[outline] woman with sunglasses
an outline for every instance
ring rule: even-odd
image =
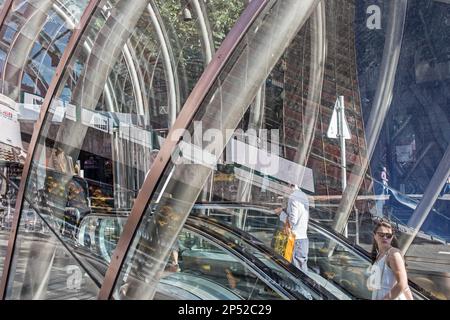
[[[371,268],[371,275],[368,283],[369,287],[372,291],[372,300],[413,300],[412,294],[408,284],[407,274],[404,261],[401,252],[398,248],[397,240],[394,235],[392,225],[385,221],[379,221],[376,226],[373,233],[374,237],[372,252],[372,260],[373,264]]]

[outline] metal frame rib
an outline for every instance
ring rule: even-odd
[[[111,263],[107,271],[98,299],[105,300],[110,298],[131,244],[139,226],[141,220],[145,213],[147,206],[149,200],[153,194],[159,180],[171,157],[172,152],[174,151],[181,136],[181,131],[189,126],[193,118],[210,89],[228,61],[240,41],[253,22],[269,2],[269,0],[255,0],[250,3],[226,38],[199,80],[196,86],[190,95],[171,129],[169,133],[169,137],[162,147],[138,195],[117,246],[112,256]]]

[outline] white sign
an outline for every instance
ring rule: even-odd
[[[99,130],[108,133],[110,132],[110,127],[111,125],[109,121],[109,118],[100,114],[87,109],[83,109],[81,117],[82,117],[82,124]]]
[[[65,114],[65,109],[63,101],[59,100],[60,99],[57,99],[53,100],[50,106],[50,112],[54,114],[53,115],[52,122],[62,122],[64,118]]]
[[[230,140],[231,146],[231,154],[226,155],[230,157],[227,161],[235,162],[246,167],[257,171],[265,175],[268,175],[277,179],[288,183],[295,184],[302,188],[312,192],[314,192],[314,181],[312,169],[303,166],[279,156],[237,140],[234,139]]]
[[[338,136],[338,109],[340,106],[339,98],[338,98],[335,103],[335,104],[330,124],[327,133],[327,137],[330,138],[335,138],[335,140]],[[345,115],[342,116],[344,138],[347,139],[351,139],[350,131],[346,120]]]
[[[167,106],[160,106],[159,109],[159,114],[168,114],[168,111]]]
[[[66,118],[73,121],[77,121],[76,112],[76,106],[72,104],[67,103],[66,106]]]
[[[21,138],[20,125],[18,121],[18,113],[16,110],[16,106],[15,102],[11,99],[5,96],[0,94],[0,125],[1,131],[0,138],[0,142],[19,148],[23,150],[22,142]]]
[[[33,94],[25,92],[24,95],[24,104],[27,105],[31,105],[36,106],[36,105],[40,106],[43,104],[44,98],[40,96]]]

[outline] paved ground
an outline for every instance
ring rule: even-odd
[[[43,262],[47,257],[51,257],[55,249],[55,255],[54,260],[48,276],[48,283],[47,290],[39,296],[42,299],[59,299],[63,300],[74,299],[78,300],[95,299],[98,292],[95,285],[77,265],[76,261],[67,253],[65,247],[52,245],[48,246],[49,243],[56,243],[47,238],[36,237],[32,232],[21,237],[20,254],[17,262],[17,266],[12,293],[10,293],[9,299],[33,299],[32,293],[26,293],[24,286],[26,266],[29,259],[39,259]],[[6,240],[8,235],[7,231],[1,229],[0,234],[0,255],[1,259],[0,268],[3,269],[3,265],[7,244]],[[43,269],[42,271],[33,270],[37,273],[33,278],[40,281],[45,278],[47,270]],[[39,293],[39,286],[35,285],[35,291]],[[36,251],[39,246],[42,249]],[[31,250],[35,251],[30,255]],[[47,243],[46,247],[43,246]]]

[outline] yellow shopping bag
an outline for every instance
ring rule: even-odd
[[[284,254],[284,258],[288,261],[291,262],[292,260],[294,248],[295,241],[295,237],[292,233],[289,233],[288,237],[287,235],[287,241]]]
[[[291,233],[286,233],[284,229],[280,229],[276,231],[274,238],[273,245],[274,251],[278,253],[284,257],[287,261],[291,262],[292,260],[294,246],[295,240],[295,236]]]

